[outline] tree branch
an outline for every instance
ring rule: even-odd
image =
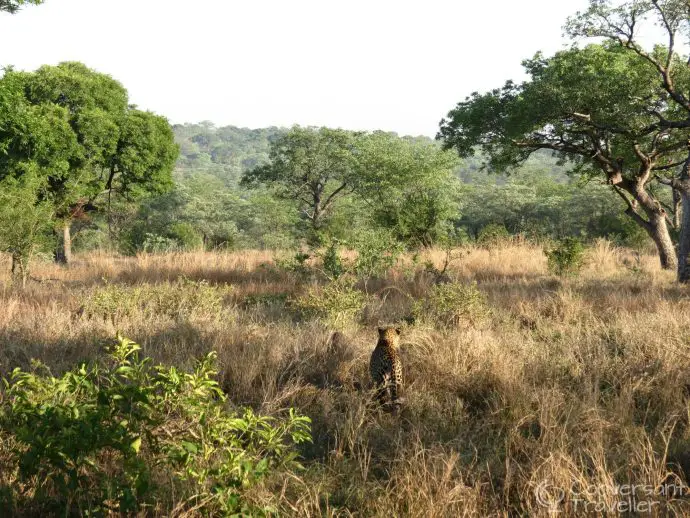
[[[328,210],[331,204],[339,193],[343,191],[347,186],[347,182],[344,182],[342,185],[337,188],[334,192],[330,194],[324,203],[322,207],[322,211],[324,212]]]
[[[630,200],[621,189],[617,186],[613,186],[614,191],[623,199],[628,207],[625,212],[627,214],[639,224],[644,228],[649,229],[651,228],[650,223],[640,216],[637,210],[637,204],[635,200]]]

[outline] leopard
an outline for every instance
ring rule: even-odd
[[[396,327],[378,327],[378,341],[370,360],[370,375],[377,388],[376,397],[381,405],[386,405],[390,403],[397,407],[402,401],[401,395],[403,388],[403,371],[402,362],[399,354],[401,329]]]

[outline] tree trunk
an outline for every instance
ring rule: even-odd
[[[67,265],[71,263],[72,259],[72,252],[71,229],[71,224],[69,221],[64,223],[63,229],[62,238],[58,238],[58,244],[54,254],[55,260],[58,263]]]
[[[681,214],[680,231],[678,247],[678,263],[677,278],[680,283],[686,283],[690,282],[690,141],[688,141],[688,157],[685,162],[681,171],[679,179],[674,179],[671,183],[674,193],[679,192],[681,200]]]
[[[619,194],[625,199],[629,206],[626,213],[647,232],[654,242],[658,251],[662,269],[669,270],[675,270],[677,266],[676,250],[669,232],[666,213],[660,204],[646,189],[643,181],[632,182],[628,181],[623,181],[618,183],[618,188],[627,191],[632,197],[631,201],[618,189]],[[639,208],[643,211],[646,219],[639,214]]]
[[[690,189],[682,189],[680,192],[682,203],[682,213],[678,249],[678,281],[681,283],[688,283],[690,280],[690,265],[689,261],[690,257]]]
[[[665,214],[654,214],[650,219],[648,233],[655,243],[659,253],[661,268],[667,270],[675,270],[677,265],[676,251],[668,229]]]

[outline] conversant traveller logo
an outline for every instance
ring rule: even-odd
[[[575,481],[568,486],[555,484],[545,479],[535,487],[534,494],[537,504],[551,513],[556,514],[563,512],[570,514],[585,515],[591,514],[600,515],[625,514],[641,515],[650,514],[661,507],[663,501],[673,499],[690,497],[690,487],[680,482],[666,483],[658,485],[644,484],[597,484],[583,485]]]

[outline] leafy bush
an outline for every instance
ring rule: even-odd
[[[150,233],[146,233],[143,242],[137,251],[148,253],[167,253],[179,250],[179,244],[176,240],[172,238]]]
[[[482,228],[477,237],[477,242],[482,245],[489,246],[495,246],[510,239],[510,234],[504,225],[491,223]]]
[[[546,248],[544,252],[548,259],[548,265],[549,271],[557,275],[575,274],[582,266],[585,248],[581,241],[576,238],[570,237],[561,240],[554,246],[550,248]]]
[[[202,237],[196,229],[190,223],[184,222],[173,224],[170,229],[168,237],[176,242],[179,249],[184,250],[200,250],[204,245]]]
[[[192,372],[183,372],[173,367],[153,366],[150,358],[138,359],[139,345],[120,337],[103,365],[81,366],[56,379],[43,367],[43,373],[14,370],[9,379],[4,380],[5,392],[0,404],[0,438],[8,451],[10,468],[0,474],[1,507],[8,512],[30,508],[35,514],[96,515],[111,513],[134,513],[172,493],[188,507],[206,515],[255,512],[244,498],[244,493],[274,469],[299,470],[295,445],[310,440],[309,418],[297,415],[291,408],[288,416],[277,418],[257,416],[250,409],[230,410],[226,397],[215,380],[215,353],[209,353]]]
[[[331,279],[337,279],[345,273],[346,269],[340,256],[339,250],[340,246],[338,241],[332,240],[326,248],[322,256],[323,268],[327,276]]]
[[[296,251],[293,256],[285,257],[276,257],[275,262],[277,267],[282,270],[303,275],[310,273],[310,269],[306,261],[311,258],[311,254],[301,251]]]
[[[396,240],[389,232],[380,230],[379,231],[359,232],[352,241],[353,248],[357,251],[358,255],[353,267],[354,272],[358,275],[366,278],[373,277],[380,277],[386,275],[390,269],[394,267],[404,250],[403,244]]]
[[[415,320],[428,321],[445,326],[456,326],[463,322],[475,323],[485,318],[489,312],[485,297],[478,289],[476,283],[469,284],[453,283],[435,284],[424,299],[415,302],[413,309]]]
[[[222,308],[223,298],[229,291],[230,287],[213,287],[206,281],[194,281],[181,277],[178,281],[156,284],[142,284],[134,286],[118,284],[107,284],[86,296],[82,303],[83,312],[88,316],[100,316],[104,319],[109,319],[115,324],[123,318],[136,313],[146,316],[162,315],[177,320],[181,320],[196,316],[208,317],[218,315]]]
[[[305,295],[291,301],[292,306],[296,308],[301,314],[308,318],[317,318],[325,320],[328,324],[337,327],[354,321],[364,308],[366,297],[362,292],[354,288],[356,280],[350,276],[344,276],[321,287],[311,287]]]
[[[0,251],[10,254],[12,261],[12,273],[24,286],[29,276],[29,262],[37,253],[48,249],[54,244],[51,235],[51,228],[54,223],[53,218],[53,211],[49,202],[41,201],[42,182],[33,167],[29,167],[22,178],[18,180],[9,175],[0,182]]]

